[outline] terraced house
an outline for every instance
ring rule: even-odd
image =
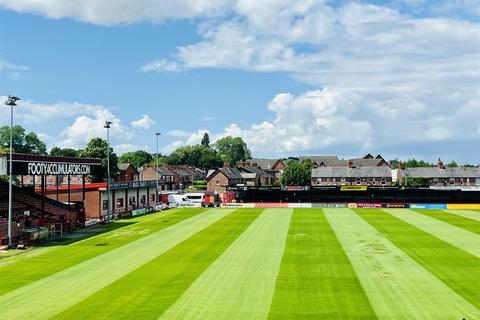
[[[353,161],[350,160],[347,167],[341,166],[325,166],[317,167],[312,169],[311,182],[312,187],[319,186],[388,186],[392,186],[392,176],[390,168],[387,166],[368,166],[356,167],[353,165]]]
[[[440,159],[439,159],[435,167],[400,168],[397,172],[399,181],[403,184],[408,185],[409,180],[418,179],[424,179],[430,188],[445,189],[459,188],[472,189],[480,189],[480,167],[446,167]]]

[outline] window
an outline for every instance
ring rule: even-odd
[[[382,185],[386,184],[386,178],[381,178],[381,181]]]
[[[356,180],[357,185],[360,185],[361,184],[361,180],[362,179],[358,178]]]
[[[116,201],[116,207],[118,208],[122,208],[124,205],[124,199],[122,198],[118,198]]]
[[[108,210],[108,200],[103,200],[103,202],[102,206],[103,210]]]
[[[321,183],[322,182],[322,178],[317,178],[317,183]]]
[[[155,201],[155,194],[150,194],[149,197],[150,201],[153,202]]]
[[[144,195],[142,195],[141,202],[143,204],[147,203],[146,202],[146,196]]]

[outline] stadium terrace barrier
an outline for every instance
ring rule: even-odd
[[[456,209],[480,209],[480,204],[422,204],[414,203],[416,204],[400,203],[370,203],[366,202],[334,203],[286,203],[265,202],[261,203],[222,203],[220,207],[229,208],[401,208],[424,209],[442,210],[447,209],[455,210]]]

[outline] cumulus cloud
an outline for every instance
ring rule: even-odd
[[[141,1],[121,0],[104,0],[100,1],[96,0],[71,1],[57,0],[0,0],[1,7],[19,12],[27,12],[42,15],[56,19],[68,17],[79,21],[102,25],[109,25],[131,23],[144,21],[159,22],[169,19],[181,19],[194,18],[198,16],[211,16],[223,11],[229,4],[230,0],[202,0],[198,1],[184,0],[145,0]]]
[[[131,124],[132,127],[136,129],[144,130],[146,129],[150,129],[151,126],[155,124],[155,121],[152,119],[146,114],[144,114],[140,119],[132,121]]]
[[[133,144],[126,143],[122,144],[117,144],[113,146],[114,151],[116,152],[117,156],[120,156],[127,152],[135,151],[140,150],[148,150],[148,147],[144,145],[144,146],[135,145]]]
[[[81,115],[75,118],[72,124],[65,128],[60,135],[63,139],[57,144],[60,146],[78,148],[83,147],[90,139],[98,137],[106,139],[106,129],[104,128],[104,124],[107,120],[112,122],[110,131],[110,135],[113,141],[130,141],[134,136],[133,130],[123,125],[120,119],[113,114],[110,110],[98,108],[88,115]]]
[[[445,17],[419,17],[403,14],[392,5],[390,7],[350,2],[334,7],[327,1],[268,1],[238,0],[235,6],[235,15],[227,20],[204,22],[198,31],[202,38],[199,42],[180,47],[170,60],[163,60],[162,65],[174,64],[177,69],[215,68],[236,69],[254,72],[287,72],[295,80],[322,88],[328,88],[304,93],[296,97],[289,94],[278,94],[267,107],[274,113],[274,121],[261,121],[245,129],[233,123],[218,135],[241,135],[255,150],[286,151],[316,150],[344,143],[353,143],[357,148],[382,147],[409,143],[479,139],[480,115],[479,81],[480,67],[479,63],[480,27],[478,23]]]

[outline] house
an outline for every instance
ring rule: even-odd
[[[174,187],[180,189],[184,189],[193,184],[193,183],[197,178],[197,173],[194,167],[180,165],[178,166],[169,165],[165,167],[169,172],[173,173]]]
[[[124,181],[135,181],[139,180],[139,171],[130,163],[120,163],[119,165],[118,163],[119,173],[115,180],[119,182]]]
[[[392,186],[392,176],[390,168],[385,166],[367,166],[355,167],[351,159],[348,166],[325,166],[317,167],[312,169],[311,182],[311,186]]]
[[[403,184],[409,185],[409,179],[426,179],[427,185],[431,188],[446,188],[444,189],[463,187],[461,188],[480,189],[480,167],[446,167],[440,159],[439,159],[435,167],[425,167],[403,168],[400,167],[397,172],[398,174],[398,180]]]
[[[243,167],[239,166],[238,169],[244,177],[245,178],[246,178],[248,174],[249,180],[254,174],[255,178],[255,183],[249,183],[247,180],[246,184],[250,186],[250,185],[255,186],[267,186],[272,185],[273,181],[274,181],[274,177],[270,174],[258,167],[253,167],[247,166]]]
[[[281,159],[272,159],[252,158],[242,162],[237,162],[237,167],[258,167],[273,178],[272,182],[280,180],[283,171],[285,167],[285,162]]]
[[[172,190],[174,187],[174,174],[168,170],[164,167],[158,167],[158,179],[161,181],[160,186],[160,190]],[[141,181],[153,180],[157,180],[156,166],[145,166],[138,168],[139,176]]]
[[[305,160],[311,161],[313,168],[322,167],[348,167],[351,160],[354,167],[376,166],[381,167],[381,166],[388,167],[389,165],[379,153],[375,158],[370,153],[361,158],[355,158],[346,160],[337,158],[339,157],[330,155],[326,156],[300,156],[299,161],[301,162]]]
[[[207,183],[207,190],[212,191],[218,193],[227,191],[227,188],[235,186],[239,184],[244,184],[245,180],[240,171],[236,168],[232,168],[227,164],[222,168],[218,168],[214,170],[210,170],[206,177]]]

